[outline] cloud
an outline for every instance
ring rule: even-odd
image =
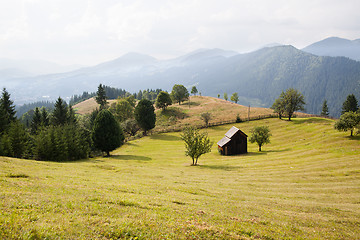
[[[301,47],[329,36],[337,36],[351,39],[360,38],[360,16],[357,11],[360,7],[360,2],[356,0],[321,0],[307,1],[295,0],[291,1],[283,0],[249,0],[190,0],[176,1],[168,0],[99,0],[3,0],[0,4],[0,51],[3,57],[24,58],[40,58],[65,63],[73,63],[92,64],[118,57],[130,51],[138,51],[158,57],[174,57],[199,48],[211,48],[215,47],[234,50],[242,52],[253,50],[263,45],[274,42],[289,44]]]

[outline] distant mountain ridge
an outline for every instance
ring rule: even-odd
[[[331,56],[335,57],[338,56],[342,56],[347,57],[354,60],[360,61],[360,39],[352,40],[345,39],[336,37],[331,37],[312,44],[302,49],[303,51],[311,53],[320,56]]]
[[[360,63],[345,57],[322,57],[299,50],[292,46],[282,46],[268,47],[249,53],[244,54],[218,49],[202,49],[174,59],[166,60],[158,60],[150,56],[136,53],[127,54],[119,58],[92,67],[88,67],[66,73],[46,75],[28,78],[14,78],[4,84],[16,99],[17,103],[42,100],[52,100],[60,96],[64,98],[87,91],[95,91],[99,83],[133,92],[148,88],[170,90],[174,84],[183,84],[188,87],[195,85],[203,95],[214,96],[221,95],[225,92],[230,95],[234,92],[238,92],[240,99],[239,103],[243,105],[270,107],[281,91],[291,87],[298,89],[305,95],[306,103],[306,112],[311,113],[320,113],[322,103],[326,98],[331,116],[340,116],[341,106],[347,95],[353,93],[360,100]]]

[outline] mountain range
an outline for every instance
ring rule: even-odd
[[[301,50],[292,46],[276,45],[272,47],[266,47],[256,51],[244,54],[220,49],[201,49],[180,57],[168,60],[158,60],[150,56],[137,53],[130,53],[114,60],[91,67],[87,67],[64,73],[43,75],[32,77],[7,77],[0,72],[0,83],[7,88],[14,98],[16,103],[22,103],[41,100],[52,100],[60,96],[64,98],[87,91],[96,91],[98,84],[102,83],[109,86],[121,88],[131,92],[136,92],[141,89],[158,88],[171,91],[173,84],[183,84],[187,87],[195,85],[203,95],[216,96],[220,94],[238,92],[240,99],[239,103],[245,105],[269,107],[282,91],[293,86],[304,94],[306,102],[306,112],[318,114],[321,110],[322,103],[326,98],[331,116],[339,116],[342,104],[348,94],[353,93],[360,100],[360,62],[349,58],[349,56],[333,57],[316,55],[308,52],[318,49],[325,49],[324,46],[336,45],[344,40],[331,38],[311,45]],[[351,45],[356,49],[358,40],[351,41]]]

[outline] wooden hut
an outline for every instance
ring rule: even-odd
[[[231,155],[247,153],[247,135],[239,129],[233,126],[225,135],[225,137],[223,138],[217,143],[219,152],[223,155]]]

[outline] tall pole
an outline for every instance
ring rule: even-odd
[[[248,121],[250,121],[250,106],[249,104],[248,111]]]

